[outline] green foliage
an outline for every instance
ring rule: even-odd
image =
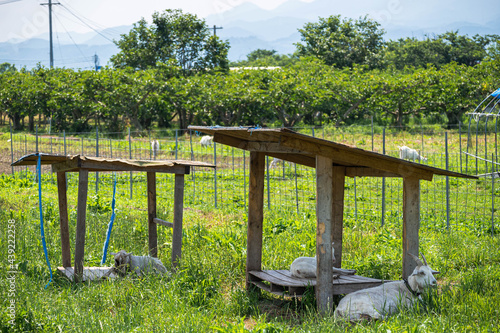
[[[323,18],[319,18],[318,23],[306,23],[303,28],[299,30],[303,44],[299,43],[296,44],[298,54],[302,56],[314,56],[324,61],[327,65],[331,65],[339,68],[352,67],[356,64],[360,65],[362,64],[374,68],[379,67],[378,62],[378,55],[383,46],[383,41],[382,37],[385,32],[376,21],[370,19],[366,16],[355,20],[347,18],[342,19],[340,15]]]
[[[121,51],[110,59],[115,67],[122,68],[130,67],[134,69],[146,69],[156,67],[158,63],[169,64],[179,67],[184,76],[197,72],[203,72],[208,69],[228,69],[227,53],[230,44],[222,41],[217,37],[211,36],[210,31],[204,20],[192,14],[184,13],[180,10],[167,9],[163,12],[154,12],[152,20],[150,27],[144,19],[136,23],[131,31],[127,34],[123,34],[120,40],[115,43]]]

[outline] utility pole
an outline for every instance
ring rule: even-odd
[[[100,67],[99,64],[99,58],[97,54],[95,53],[94,57],[92,58],[94,58],[94,62],[95,70],[98,71]]]
[[[213,25],[213,28],[214,36],[216,36],[216,30],[219,29],[223,29],[223,27],[218,27],[215,25]]]
[[[48,0],[50,1],[47,3],[43,3],[40,5],[47,5],[49,10],[49,37],[50,57],[50,68],[53,68],[53,48],[52,29],[52,5],[58,5],[61,3],[52,3],[52,0]]]

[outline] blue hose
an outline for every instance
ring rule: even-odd
[[[102,265],[106,262],[107,252],[108,247],[112,229],[115,218],[115,203],[116,185],[117,181],[116,180],[116,175],[115,173],[114,178],[113,194],[112,201],[112,213],[108,227],[106,239],[103,248],[103,254],[101,262],[101,266]]]
[[[45,289],[49,286],[52,281],[52,272],[50,262],[48,256],[47,248],[45,239],[44,230],[43,216],[42,205],[42,201],[41,180],[41,155],[42,154],[38,153],[37,168],[38,183],[39,197],[39,209],[40,217],[41,235],[43,248],[48,268],[49,268],[50,276],[50,280],[46,286],[45,285]]]

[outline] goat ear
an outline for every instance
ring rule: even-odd
[[[111,253],[109,254],[115,256],[117,253]]]
[[[421,260],[416,256],[411,253],[408,253],[408,255],[410,255],[416,262],[418,267],[419,266],[423,266],[423,264]]]
[[[438,271],[432,270],[431,268],[431,272],[433,275],[440,274],[440,272]]]
[[[422,254],[424,253],[420,253],[420,254],[422,257],[425,265],[428,266],[428,264],[424,255]]]

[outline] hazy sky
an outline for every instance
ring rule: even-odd
[[[78,18],[83,20],[97,29],[122,25],[129,25],[138,21],[143,17],[150,20],[153,11],[159,11],[169,8],[180,8],[185,12],[194,13],[201,17],[222,12],[246,2],[251,2],[265,9],[272,9],[287,0],[158,0],[56,0],[52,2],[60,2],[62,6],[53,5],[53,20],[54,30],[62,32],[68,31],[85,32],[90,31],[89,27],[83,24]],[[49,23],[47,6],[42,6],[41,3],[48,3],[48,0],[0,0],[0,41],[5,41],[12,38],[30,38],[48,32]],[[301,0],[309,3],[312,0]]]

